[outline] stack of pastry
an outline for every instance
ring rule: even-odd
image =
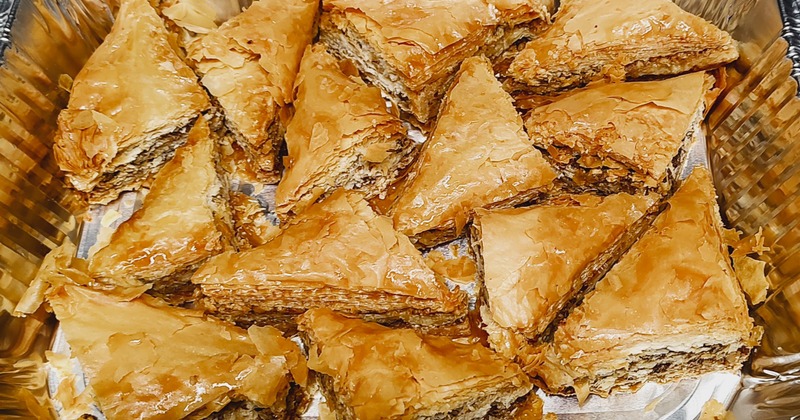
[[[298,333],[330,413],[337,418],[539,418],[543,404],[533,391],[579,396],[634,390],[646,381],[670,381],[718,370],[737,371],[759,339],[734,267],[716,204],[711,174],[699,167],[681,181],[684,162],[722,83],[711,71],[737,59],[736,44],[728,34],[666,0],[563,0],[557,11],[545,0],[366,0],[257,0],[238,13],[205,0],[123,1],[113,29],[75,79],[69,105],[60,115],[54,155],[68,182],[92,204],[106,204],[128,190],[148,190],[140,208],[97,245],[87,262],[61,251],[47,259],[25,302],[29,313],[38,297],[48,300],[86,374],[96,402],[109,418],[292,418],[305,408],[306,360],[287,337]],[[468,293],[426,264],[424,250],[465,237],[477,266],[473,313]],[[230,161],[255,173],[248,191],[240,172],[228,170]],[[259,197],[244,194],[266,184],[278,184]]]

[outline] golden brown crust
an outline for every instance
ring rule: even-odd
[[[623,378],[638,359],[660,351],[663,358],[675,354],[700,355],[711,352],[707,357],[722,358],[717,360],[709,359],[708,367],[696,362],[666,370],[670,378],[702,373],[710,369],[735,369],[740,366],[750,349],[757,344],[760,333],[749,316],[746,301],[730,264],[727,246],[721,239],[721,226],[710,174],[704,169],[697,168],[669,201],[669,207],[657,218],[652,227],[629,251],[556,331],[554,340],[541,355],[540,366],[533,366],[533,370],[553,392],[567,392],[570,386],[581,394],[592,392],[603,394],[616,387],[616,374]],[[625,388],[632,388],[646,379],[660,380],[658,368],[653,371],[622,382]],[[610,371],[612,376],[611,382],[603,381]]]
[[[297,346],[271,327],[253,327],[246,331],[212,318],[206,318],[198,311],[170,307],[154,298],[145,296],[128,301],[86,288],[73,285],[64,285],[50,293],[48,299],[65,333],[73,355],[78,358],[104,415],[111,420],[133,418],[182,418],[189,414],[208,415],[226,406],[232,400],[248,400],[256,406],[280,411],[284,409],[291,381],[305,385],[307,375],[305,360]]]
[[[537,147],[545,149],[558,166],[571,174],[572,182],[578,186],[592,188],[596,177],[606,183],[630,186],[634,191],[658,189],[666,183],[674,159],[688,143],[687,139],[702,119],[706,96],[714,82],[714,78],[702,72],[698,72],[659,81],[620,83],[596,85],[555,98],[552,103],[533,109],[526,118],[525,125],[532,141]],[[584,171],[587,175],[580,180],[578,175]],[[590,176],[595,172],[599,174],[595,177]]]
[[[338,187],[361,190],[368,199],[383,193],[412,159],[417,145],[406,136],[406,130],[399,118],[389,112],[378,88],[367,86],[349,62],[340,62],[326,52],[322,44],[307,48],[296,83],[295,113],[287,127],[286,138],[288,153],[285,173],[276,191],[276,212],[284,220],[302,212],[309,205]]]
[[[174,139],[167,136],[186,127],[202,112],[210,107],[209,101],[191,69],[181,60],[168,42],[168,34],[161,19],[145,0],[124,0],[112,29],[75,78],[67,108],[59,114],[54,149],[56,161],[72,187],[87,195],[90,202],[104,204],[116,198],[121,191],[139,188],[146,179],[161,167],[157,164],[146,169],[134,168],[136,175],[122,180],[122,185],[114,185],[114,178],[121,178],[116,172],[122,167],[166,141],[177,142],[170,149],[174,150],[185,137]],[[99,186],[108,189],[92,193]]]
[[[309,366],[319,374],[330,378],[329,391],[345,407],[336,414],[341,418],[439,418],[433,416],[459,413],[464,418],[482,417],[478,410],[488,410],[494,401],[507,408],[517,399],[527,394],[531,388],[530,381],[518,366],[505,360],[480,344],[461,344],[442,337],[425,336],[408,329],[397,330],[355,319],[350,319],[326,309],[315,309],[307,312],[298,320],[299,328],[309,341]]]
[[[303,52],[314,36],[314,25],[318,3],[312,0],[257,0],[243,13],[232,18],[213,31],[189,44],[187,48],[187,55],[194,63],[202,77],[201,82],[217,100],[224,111],[227,125],[237,134],[237,139],[253,159],[268,176],[277,170],[277,156],[281,143],[280,130],[270,129],[273,124],[280,124],[280,109],[293,101],[292,88]]]
[[[402,108],[424,123],[434,116],[439,101],[457,68],[464,59],[479,54],[495,57],[514,42],[536,30],[542,24],[549,21],[549,11],[553,6],[552,1],[525,0],[497,1],[493,0],[442,1],[430,0],[396,0],[390,1],[324,0],[321,27],[321,37],[337,55],[357,60],[361,56],[359,69],[374,83],[380,86],[399,101]]]
[[[653,75],[669,75],[713,68],[734,61],[738,56],[736,44],[729,34],[698,17],[686,12],[669,0],[563,0],[552,27],[540,36],[528,43],[511,64],[507,72],[511,79],[508,89],[543,94],[579,86],[603,78],[615,80]]]
[[[474,226],[479,232],[478,245],[483,271],[481,289],[493,322],[500,327],[511,330],[535,341],[555,318],[565,303],[572,299],[583,284],[579,275],[602,253],[612,247],[614,243],[634,222],[643,217],[656,200],[651,197],[618,194],[602,197],[589,195],[571,196],[559,203],[549,203],[526,208],[491,211],[478,210]],[[501,347],[502,343],[496,342],[495,347]]]
[[[394,231],[390,219],[375,214],[359,194],[340,189],[324,200],[310,207],[295,219],[274,239],[259,247],[239,253],[225,253],[211,259],[195,273],[192,281],[201,287],[203,302],[209,310],[235,320],[252,318],[253,313],[282,312],[296,314],[313,307],[324,306],[355,314],[396,314],[400,319],[406,311],[416,311],[418,316],[446,314],[445,322],[455,322],[466,315],[466,295],[460,290],[450,291],[425,264],[423,258],[406,237]]]
[[[416,162],[412,164],[405,182],[399,190],[398,197],[390,210],[397,230],[411,237],[418,237],[430,231],[453,231],[456,237],[470,220],[474,209],[488,207],[510,207],[518,197],[547,189],[555,177],[555,172],[538,150],[533,147],[523,129],[522,120],[514,108],[510,97],[502,89],[492,72],[489,62],[484,57],[465,60],[446,98],[433,132],[423,148]],[[424,245],[432,245],[453,237],[453,233],[435,234],[433,238],[425,238]]]
[[[195,266],[211,256],[221,252],[230,242],[231,230],[227,204],[227,183],[217,174],[216,163],[218,156],[216,137],[212,137],[205,119],[201,117],[190,132],[188,141],[156,176],[141,208],[136,211],[131,218],[122,223],[112,235],[108,244],[93,255],[89,263],[89,269],[94,277],[113,284],[126,285],[133,281],[164,283],[185,282],[188,286],[188,278],[182,272]]]

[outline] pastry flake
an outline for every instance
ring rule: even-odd
[[[455,330],[465,322],[467,307],[466,294],[458,289],[451,291],[425,264],[423,258],[406,237],[394,231],[390,219],[375,214],[360,194],[339,189],[326,199],[313,205],[294,219],[273,239],[261,246],[239,253],[227,252],[210,259],[193,275],[192,282],[200,287],[202,304],[207,312],[242,325],[274,325],[286,331],[293,328],[296,316],[311,308],[323,307],[392,325],[410,325],[423,330],[443,330],[451,327]]]
[[[168,41],[168,34],[161,19],[145,0],[124,0],[111,31],[85,64],[74,80],[68,105],[58,116],[58,128],[54,140],[55,158],[69,185],[85,195],[90,203],[105,204],[117,198],[120,192],[137,189],[161,168],[186,140],[187,132],[196,118],[210,107],[209,100],[193,72],[178,56]]]
[[[213,414],[222,416],[258,410],[275,418],[291,418],[303,396],[300,385],[305,385],[307,375],[305,359],[296,345],[283,337],[279,331],[270,327],[252,327],[247,331],[211,318],[206,318],[198,311],[171,307],[159,300],[146,295],[132,300],[121,300],[104,293],[75,285],[62,285],[49,293],[48,300],[59,321],[74,356],[78,358],[97,402],[108,419],[154,419],[203,418]]]
[[[489,0],[414,0],[368,1],[348,0],[324,0],[320,28],[320,38],[337,57],[352,60],[369,82],[380,87],[404,112],[412,114],[422,125],[435,117],[440,102],[458,67],[465,58],[481,54],[494,58],[515,42],[537,31],[549,21],[549,11],[553,5],[551,1],[526,0],[499,1]]]
[[[528,367],[547,392],[563,394],[576,392],[582,401],[589,393],[607,395],[614,390],[635,390],[645,381],[667,382],[718,370],[738,371],[760,338],[761,329],[753,324],[743,292],[731,267],[728,249],[721,237],[722,227],[711,177],[707,170],[697,167],[668,202],[668,208],[658,216],[652,226],[595,287],[558,328],[552,341]]]
[[[511,358],[519,358],[518,351],[522,351],[529,346],[507,347],[504,335],[518,335],[517,340],[534,345],[543,340],[559,321],[594,285],[650,224],[658,211],[657,200],[650,196],[636,196],[623,193],[603,197],[588,195],[567,196],[527,208],[495,210],[478,210],[471,232],[471,242],[480,266],[483,323],[488,325],[490,345],[498,351],[505,353]]]
[[[348,318],[326,309],[316,309],[306,312],[299,320],[299,329],[309,348],[309,367],[317,372],[317,379],[329,406],[339,419],[416,418],[483,418],[491,412],[497,418],[503,418],[502,413],[513,411],[516,400],[521,399],[523,403],[532,386],[528,378],[518,366],[506,360],[479,344],[461,344],[444,337],[427,336],[410,329],[392,329],[376,324]],[[537,410],[541,419],[541,406],[532,401],[528,405]],[[532,392],[532,399],[539,400]]]
[[[670,0],[563,0],[554,19],[554,24],[539,36],[528,43],[513,60],[505,74],[508,78],[506,89],[513,92],[547,94],[583,85],[604,78],[614,81],[651,76],[675,75],[692,71],[711,69],[732,62],[738,58],[737,44],[728,33],[701,18],[684,11]]]
[[[700,132],[708,94],[714,82],[713,76],[698,72],[659,81],[633,82],[597,85],[556,97],[552,103],[533,109],[526,117],[525,126],[535,146],[546,151],[545,155],[558,169],[568,188],[574,192],[597,191],[608,194],[618,192],[638,193],[648,191],[666,194],[671,190],[694,140]]]
[[[96,252],[89,261],[89,271],[94,278],[111,284],[128,285],[132,282],[153,283],[153,292],[174,303],[190,300],[194,288],[189,281],[191,274],[207,258],[222,251],[232,243],[231,223],[229,211],[227,181],[217,173],[216,165],[218,157],[216,136],[212,136],[205,118],[200,118],[190,132],[188,141],[156,176],[142,206],[112,234],[108,244]]]
[[[367,199],[381,195],[411,161],[417,148],[415,142],[406,136],[406,130],[401,120],[388,111],[379,89],[365,85],[350,62],[340,62],[326,52],[324,46],[318,44],[307,49],[302,62],[296,85],[295,113],[287,127],[286,138],[288,154],[286,171],[276,191],[276,211],[283,220],[289,219],[317,200],[339,187],[361,190]]]
[[[424,145],[417,160],[411,165],[406,178],[398,189],[398,197],[389,210],[393,217],[396,229],[410,237],[420,246],[431,246],[456,238],[471,219],[474,209],[508,207],[535,199],[547,191],[557,174],[538,150],[533,147],[523,129],[522,120],[514,108],[510,97],[495,78],[488,60],[476,57],[465,61],[445,99],[433,133]]]
[[[314,23],[319,3],[311,0],[256,0],[245,11],[187,45],[187,56],[202,76],[201,82],[216,99],[224,112],[226,125],[232,132],[251,160],[260,168],[262,179],[266,182],[276,182],[280,174],[278,153],[283,140],[286,106],[293,101],[292,87],[298,70],[303,52],[314,36]]]

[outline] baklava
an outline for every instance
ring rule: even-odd
[[[193,275],[192,282],[200,286],[202,305],[207,312],[240,325],[273,325],[288,332],[294,328],[296,316],[313,307],[324,307],[394,326],[410,326],[424,330],[456,335],[466,328],[467,295],[459,290],[451,291],[426,265],[422,256],[405,236],[394,231],[389,218],[375,214],[359,193],[339,189],[327,198],[311,206],[291,221],[275,238],[261,246],[239,253],[227,252],[210,259]]]
[[[107,419],[160,419],[199,418],[216,419],[251,418],[291,419],[302,412],[306,398],[301,386],[305,386],[307,377],[306,362],[299,348],[272,327],[251,327],[247,331],[212,318],[206,318],[198,311],[168,306],[158,299],[145,295],[131,300],[79,286],[66,284],[50,291],[48,300],[63,330],[73,356],[79,360],[89,386],[85,392],[91,392]]]
[[[549,190],[556,175],[555,171],[536,148],[532,146],[523,128],[522,120],[513,106],[511,97],[504,91],[494,75],[487,59],[478,56],[465,60],[446,96],[431,136],[424,144],[418,158],[410,167],[407,175],[397,188],[397,198],[389,209],[396,229],[410,237],[419,247],[428,247],[457,238],[471,219],[476,208],[510,207],[540,198]]]
[[[444,337],[427,336],[410,329],[392,329],[381,325],[345,317],[327,309],[313,309],[300,316],[298,328],[308,348],[308,366],[316,372],[316,377],[328,405],[338,420],[391,418],[440,419],[518,418],[513,414],[516,402],[525,402],[527,396],[538,400],[527,375],[517,366],[477,343],[461,344]],[[541,404],[538,411],[528,418],[541,418]]]
[[[581,401],[589,394],[607,395],[614,390],[636,390],[644,381],[667,382],[715,371],[738,371],[761,336],[761,329],[753,324],[743,292],[732,268],[727,244],[721,239],[722,227],[711,177],[707,170],[698,168],[681,185],[652,226],[606,275],[556,330],[553,341],[525,365],[546,392],[561,394],[576,393]]]
[[[285,172],[276,191],[276,212],[281,219],[286,220],[301,212],[309,205],[339,187],[359,190],[369,199],[381,195],[411,161],[417,148],[415,142],[407,136],[402,121],[388,111],[379,89],[368,86],[361,80],[352,64],[346,61],[340,62],[326,52],[324,46],[318,44],[308,48],[303,58],[296,85],[295,112],[287,128],[286,139],[288,154]]]
[[[89,272],[99,281],[120,285],[135,283],[153,283],[152,292],[173,303],[181,303],[191,299],[194,287],[189,280],[195,269],[209,257],[231,247],[233,242],[228,200],[228,186],[226,180],[218,174],[216,165],[218,157],[217,140],[210,131],[205,118],[199,118],[189,134],[189,140],[154,178],[151,188],[140,208],[114,231],[108,243],[90,257]]]
[[[728,33],[701,18],[684,11],[670,0],[563,0],[555,17],[555,24],[524,46],[505,72],[507,90],[516,93],[548,94],[581,86],[596,80],[605,79],[613,81],[655,76],[673,75],[700,70],[712,69],[731,62],[738,58],[737,44]]]
[[[117,198],[121,192],[138,189],[172,157],[176,149],[186,141],[187,133],[195,119],[210,108],[210,102],[193,71],[180,59],[168,41],[168,34],[161,19],[146,0],[123,0],[111,31],[74,79],[67,108],[60,112],[54,142],[54,151],[56,162],[65,175],[68,185],[85,195],[89,203],[105,204]]]
[[[513,358],[530,343],[535,345],[547,339],[559,322],[627,250],[650,224],[660,208],[658,200],[650,196],[637,196],[622,193],[603,197],[592,195],[563,196],[533,207],[487,211],[478,210],[471,231],[471,243],[478,265],[482,318],[489,335],[489,342],[495,350]],[[510,347],[504,345],[506,335],[513,335],[526,346]]]
[[[619,192],[638,193],[649,191],[665,194],[670,192],[688,154],[689,148],[700,131],[706,108],[714,98],[714,77],[701,71],[664,80],[607,84],[592,86],[563,95],[549,104],[533,109],[525,119],[526,130],[535,146],[545,151],[544,155],[557,168],[566,188],[572,192],[592,191],[607,194]]]
[[[280,176],[278,156],[283,140],[285,125],[293,98],[293,86],[303,53],[315,34],[315,21],[319,3],[315,0],[256,0],[243,12],[227,21],[214,30],[190,43],[187,48],[187,55],[201,76],[201,81],[218,103],[224,113],[226,126],[233,134],[252,162],[259,170],[260,179],[265,182],[277,182]]]
[[[415,118],[417,123],[424,125],[435,117],[442,99],[458,67],[464,59],[481,54],[493,58],[517,41],[538,31],[548,23],[552,2],[545,0],[518,0],[506,1],[484,0],[389,0],[324,0],[320,29],[320,39],[335,56],[354,61],[363,76],[371,83],[380,87],[401,109]]]

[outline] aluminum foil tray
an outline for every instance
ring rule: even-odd
[[[751,236],[760,230],[770,251],[761,256],[767,263],[771,289],[767,301],[752,310],[754,318],[766,328],[763,342],[740,375],[719,373],[666,385],[648,384],[636,393],[591,398],[581,407],[574,398],[545,397],[545,411],[557,413],[560,419],[695,419],[706,401],[713,398],[728,406],[736,418],[771,419],[800,418],[800,187],[800,103],[796,78],[800,76],[800,3],[789,0],[675,0],[680,6],[711,21],[731,32],[741,45],[741,58],[728,68],[727,87],[707,120],[705,141],[698,142],[690,153],[690,164],[712,167],[725,223]],[[68,353],[69,349],[53,318],[43,311],[23,319],[10,316],[46,253],[67,238],[79,244],[79,255],[84,257],[102,229],[103,215],[112,209],[121,215],[116,224],[128,217],[141,202],[139,194],[129,193],[110,208],[93,208],[86,213],[62,183],[50,152],[57,112],[66,105],[68,94],[62,87],[65,75],[73,77],[110,28],[118,0],[0,0],[0,231],[0,419],[53,418],[59,414],[46,406],[63,375],[44,366],[45,350]],[[257,197],[270,210],[274,188],[235,181],[232,187]],[[305,417],[316,418],[316,400]],[[447,255],[451,250],[445,246],[439,248]]]

